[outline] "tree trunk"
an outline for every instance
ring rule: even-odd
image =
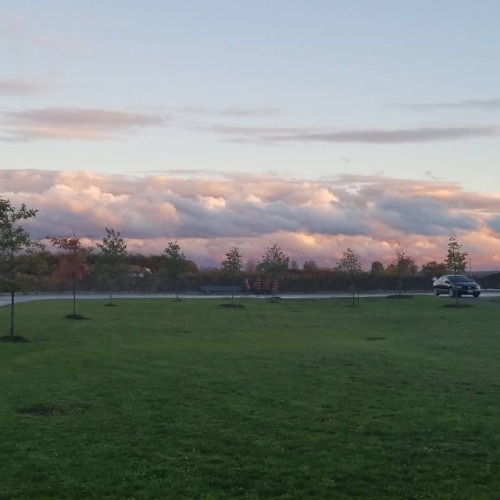
[[[76,282],[75,275],[76,274],[72,273],[72,281],[73,299],[73,316],[77,317],[76,316]]]
[[[13,337],[14,335],[14,316],[15,296],[15,291],[11,289],[11,302],[10,321],[10,336]]]

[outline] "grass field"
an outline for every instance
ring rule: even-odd
[[[79,321],[62,318],[71,311],[69,301],[27,303],[17,306],[17,332],[32,340],[26,344],[0,343],[1,499],[86,498],[146,499],[313,498],[338,499],[495,499],[500,497],[500,307],[478,304],[466,309],[442,308],[449,298],[417,297],[410,300],[364,299],[359,307],[349,307],[349,300],[291,300],[273,304],[263,300],[240,301],[245,308],[220,308],[221,300],[117,300],[118,307],[104,307],[105,301],[79,301],[78,311],[90,319]],[[0,332],[8,332],[8,307],[0,309]]]

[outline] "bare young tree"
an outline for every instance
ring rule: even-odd
[[[362,269],[360,256],[356,253],[350,248],[347,248],[340,259],[337,263],[337,267],[340,271],[344,272],[349,276],[350,282],[350,286],[352,297],[352,305],[355,306],[355,292],[356,288],[355,283],[355,279],[358,274],[361,273]]]
[[[410,270],[410,266],[413,261],[411,257],[407,253],[398,243],[394,250],[393,257],[392,265],[395,269],[398,280],[398,293],[401,298],[402,293],[403,283],[403,277],[407,276]]]
[[[231,281],[231,304],[234,304],[234,290],[235,282],[236,278],[240,275],[243,267],[243,260],[239,250],[237,247],[233,247],[226,253],[226,257],[221,263],[220,269],[222,273],[230,277]]]
[[[18,222],[36,217],[38,210],[28,209],[24,203],[18,210],[13,206],[9,200],[0,198],[0,288],[8,292],[11,298],[10,311],[10,318],[9,339],[14,340],[14,319],[15,293],[28,287],[31,281],[32,276],[29,256],[40,246],[32,240],[29,234]]]

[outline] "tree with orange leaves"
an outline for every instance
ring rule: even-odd
[[[87,261],[88,256],[91,250],[82,246],[80,238],[74,234],[69,237],[48,237],[49,240],[54,247],[58,248],[58,263],[53,276],[57,282],[71,282],[73,297],[73,313],[67,317],[73,319],[78,319],[82,317],[76,314],[76,285],[77,281],[81,281],[89,272],[89,267]]]

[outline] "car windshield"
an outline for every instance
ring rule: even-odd
[[[464,282],[472,282],[474,281],[470,278],[466,276],[462,275],[452,275],[454,276],[449,276],[449,280],[453,283]]]

